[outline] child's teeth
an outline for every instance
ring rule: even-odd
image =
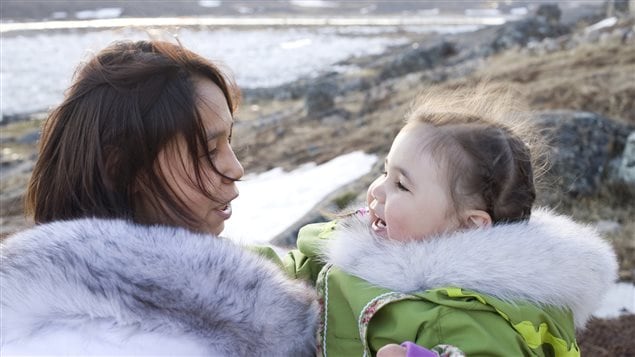
[[[384,221],[380,219],[378,219],[377,226],[382,228],[386,227],[386,225]]]

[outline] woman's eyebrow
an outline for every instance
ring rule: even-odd
[[[209,131],[206,133],[206,137],[207,141],[211,141],[214,140],[219,137],[226,134],[228,132],[225,130],[221,130],[219,131]],[[234,122],[232,121],[229,128],[229,135],[231,135],[233,130],[233,126]]]
[[[207,132],[206,137],[207,141],[211,141],[214,140],[220,136],[224,134],[224,131],[216,131],[214,132]]]

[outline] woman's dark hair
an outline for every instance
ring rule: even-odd
[[[440,158],[440,164],[446,168],[449,184],[449,190],[456,213],[466,208],[474,208],[484,210],[490,215],[493,224],[516,222],[528,220],[536,197],[534,178],[536,167],[540,168],[543,157],[538,143],[539,139],[527,121],[527,111],[514,93],[508,88],[484,84],[475,88],[464,88],[453,90],[430,92],[420,97],[415,103],[412,111],[408,118],[408,126],[419,124],[427,125],[433,129],[425,144],[425,148],[433,150],[433,155]]]
[[[193,223],[195,217],[166,183],[165,177],[156,164],[157,155],[178,137],[182,137],[187,145],[187,157],[180,158],[192,162],[195,174],[191,181],[204,193],[213,199],[202,165],[214,166],[207,154],[207,143],[203,121],[197,109],[198,99],[194,81],[199,79],[210,80],[222,90],[232,115],[240,97],[238,89],[230,78],[211,62],[179,45],[161,41],[115,42],[101,51],[79,68],[63,102],[51,112],[43,127],[38,158],[30,180],[26,197],[27,213],[32,213],[36,223],[85,217],[118,218],[145,221],[152,218],[139,216],[138,194],[150,199],[154,210],[179,221]]]

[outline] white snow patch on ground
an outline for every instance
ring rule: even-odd
[[[121,16],[123,9],[121,8],[102,8],[95,10],[89,10],[79,11],[75,13],[76,18],[81,19],[104,19],[117,18]]]
[[[294,6],[308,8],[335,8],[339,6],[335,1],[313,0],[290,0],[289,3]]]
[[[622,282],[614,285],[608,292],[603,301],[601,306],[593,315],[600,318],[613,318],[618,317],[622,314],[626,313],[635,314],[635,284]]]
[[[198,3],[199,6],[209,8],[213,8],[221,6],[222,2],[217,0],[199,0]]]
[[[240,196],[232,203],[233,215],[227,222],[223,235],[239,242],[249,244],[266,243],[271,239],[301,218],[325,197],[338,188],[368,173],[377,159],[376,156],[357,151],[336,158],[322,165],[306,164],[290,172],[284,172],[278,168],[258,175],[245,177],[238,185]]]

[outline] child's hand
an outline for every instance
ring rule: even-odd
[[[400,345],[394,344],[388,344],[378,350],[377,357],[437,357],[441,356],[454,357],[465,357],[465,354],[458,348],[451,345],[443,345],[441,344],[436,346],[431,350],[418,345],[410,341],[406,341]]]
[[[406,357],[407,352],[406,348],[396,344],[388,344],[378,350],[377,355],[377,357]]]

